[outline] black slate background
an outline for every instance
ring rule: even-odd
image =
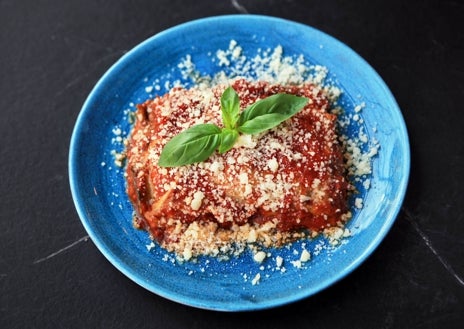
[[[156,1],[0,0],[0,215],[0,328],[296,328],[463,328],[464,318],[464,111],[462,103],[464,94],[464,3],[460,1],[318,1],[200,0],[194,1],[164,0]],[[67,165],[69,142],[75,120],[86,97],[102,74],[123,54],[148,37],[174,25],[202,17],[238,13],[262,14],[282,17],[310,25],[332,35],[349,45],[369,62],[386,81],[402,109],[410,134],[412,166],[409,188],[403,208],[391,231],[375,253],[361,266],[345,279],[319,294],[296,303],[266,311],[242,313],[221,313],[195,309],[163,299],[141,288],[116,270],[100,253],[87,236],[74,208],[68,184]]]

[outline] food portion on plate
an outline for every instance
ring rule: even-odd
[[[370,159],[361,149],[360,140],[347,138],[340,130],[342,122],[346,123],[342,108],[336,102],[341,91],[337,87],[323,83],[327,71],[322,67],[305,65],[303,56],[285,57],[281,46],[249,61],[243,56],[241,46],[231,40],[228,50],[215,53],[219,66],[228,66],[213,77],[205,77],[195,71],[190,56],[179,67],[185,70],[183,75],[196,78],[192,87],[175,86],[165,94],[148,100],[136,106],[134,126],[126,143],[126,166],[125,173],[128,196],[134,207],[134,226],[148,231],[151,237],[168,251],[174,252],[179,260],[189,260],[200,255],[216,256],[222,259],[241,254],[244,250],[279,247],[298,239],[313,238],[323,233],[334,241],[350,233],[344,228],[352,213],[349,196],[355,193],[354,177],[366,177],[370,172]],[[231,61],[235,67],[230,71]]]

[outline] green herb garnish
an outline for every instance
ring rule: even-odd
[[[244,111],[240,113],[240,103],[239,96],[232,87],[228,87],[221,96],[221,109],[224,128],[221,128],[213,124],[201,124],[193,126],[177,135],[168,142],[163,149],[159,160],[158,165],[162,167],[176,167],[204,161],[217,149],[220,154],[225,153],[231,149],[239,137],[239,133],[250,134],[256,134],[271,129],[299,112],[308,102],[307,98],[282,93],[273,95],[258,101],[247,107]]]

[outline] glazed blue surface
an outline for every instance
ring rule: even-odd
[[[276,18],[248,15],[237,15],[208,18],[187,23],[162,32],[144,42],[122,57],[99,81],[87,99],[77,120],[71,142],[69,161],[70,184],[75,204],[83,224],[92,240],[109,261],[124,274],[143,287],[159,295],[177,302],[201,308],[226,311],[255,310],[277,306],[310,296],[338,281],[357,267],[372,253],[388,232],[398,213],[406,191],[410,163],[407,131],[399,108],[385,83],[364,60],[344,44],[325,34],[308,26]],[[134,105],[158,94],[165,93],[164,82],[183,78],[175,67],[189,53],[201,73],[213,74],[222,69],[210,59],[217,49],[227,49],[231,39],[235,39],[249,57],[256,54],[258,49],[273,48],[281,44],[286,54],[303,55],[311,63],[325,66],[329,69],[330,77],[343,91],[340,101],[347,114],[354,114],[354,107],[364,101],[365,107],[361,113],[368,139],[378,141],[380,145],[379,154],[374,158],[370,189],[361,191],[364,207],[360,210],[353,208],[354,216],[348,226],[354,235],[336,248],[323,249],[302,268],[293,267],[288,261],[299,257],[292,252],[302,248],[301,242],[281,251],[269,250],[272,256],[266,259],[261,271],[248,252],[229,261],[219,261],[213,258],[202,258],[196,263],[176,263],[172,255],[157,247],[146,248],[151,243],[146,232],[135,230],[132,226],[132,208],[126,196],[123,170],[115,165],[112,150],[120,151],[124,148],[118,139],[117,128],[121,129],[123,138],[130,129],[126,112],[134,109]],[[275,269],[275,258],[281,254],[286,261],[285,272]],[[325,243],[321,238],[304,244],[311,251]],[[259,284],[252,285],[251,281],[258,272],[262,275]]]

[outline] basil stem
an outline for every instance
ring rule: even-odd
[[[238,130],[225,128],[221,130],[221,141],[218,150],[219,153],[222,154],[228,151],[232,148],[239,136]]]

